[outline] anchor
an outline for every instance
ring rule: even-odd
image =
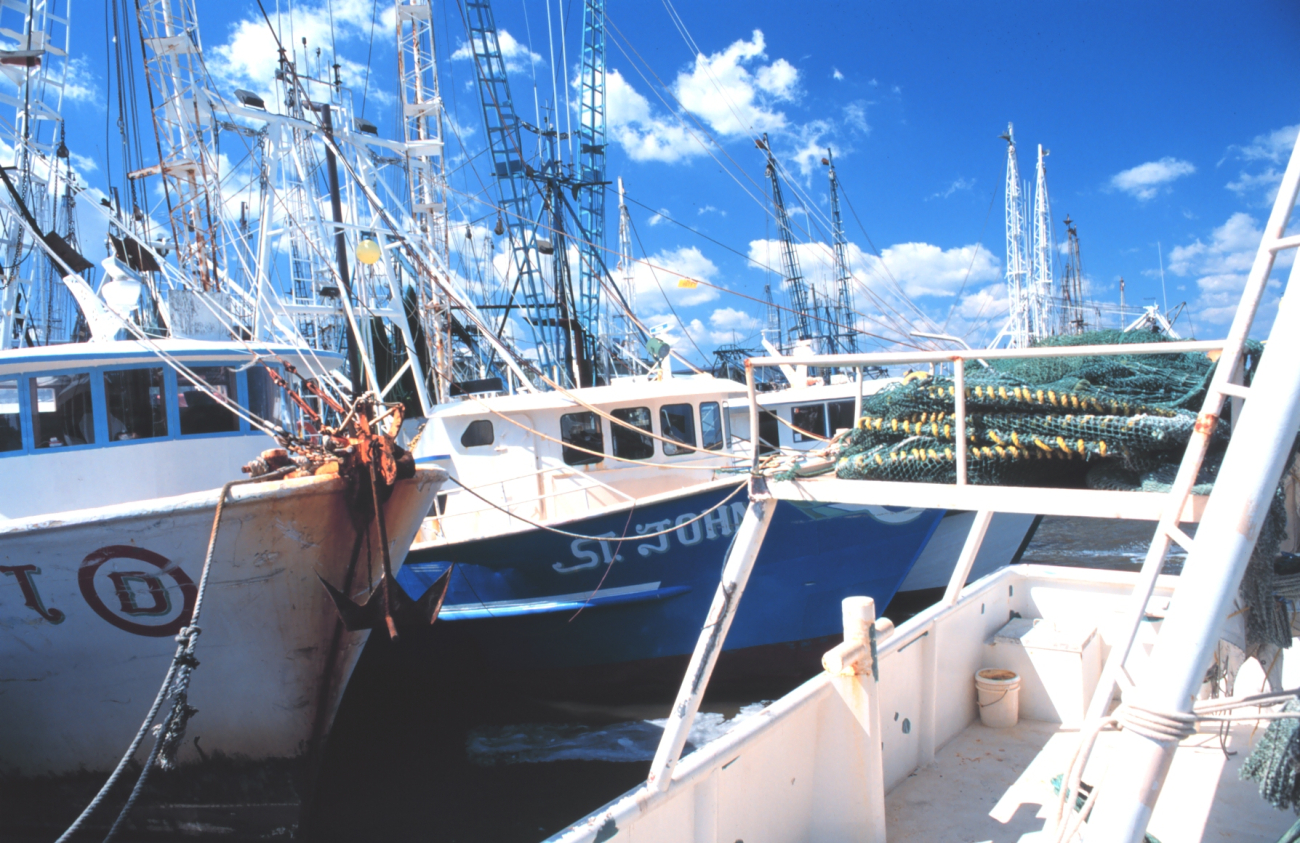
[[[452,568],[446,571],[417,599],[412,599],[390,574],[386,567],[381,579],[363,603],[359,604],[331,585],[322,577],[318,576],[337,609],[345,629],[352,631],[367,629],[386,630],[392,640],[398,640],[400,630],[411,630],[430,625],[436,620],[446,595]]]
[[[397,582],[393,575],[382,499],[379,493],[379,473],[383,474],[385,491],[389,491],[401,474],[400,458],[393,452],[397,449],[388,436],[372,433],[363,412],[358,420],[354,455],[368,468],[370,499],[374,509],[382,555],[382,570],[380,579],[363,603],[358,603],[317,574],[336,608],[345,629],[352,632],[367,629],[386,630],[392,640],[398,640],[400,631],[431,625],[436,619],[445,598],[452,568],[446,571],[417,599],[412,599]],[[365,535],[358,524],[358,540],[354,547],[352,567],[356,562]],[[394,415],[394,428],[401,426],[400,408]],[[351,570],[343,588],[348,589],[351,578]],[[351,468],[355,469],[355,460],[349,460]]]

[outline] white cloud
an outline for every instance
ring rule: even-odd
[[[814,120],[797,128],[794,134],[794,150],[784,154],[785,160],[794,160],[806,182],[814,170],[819,167],[828,147],[832,146],[825,138],[834,128],[828,121]],[[835,153],[842,153],[842,149],[835,149]]]
[[[701,284],[693,288],[678,287],[678,280],[683,278],[713,283],[719,269],[696,246],[662,250],[650,256],[647,260],[634,263],[634,275],[638,305],[646,308],[661,309],[665,296],[677,307],[689,307],[717,299],[720,293],[711,286]]]
[[[832,78],[837,81],[842,81],[845,77],[843,73],[836,68],[833,67]]]
[[[1121,172],[1112,177],[1110,181],[1110,187],[1130,194],[1141,201],[1146,201],[1153,198],[1175,180],[1196,171],[1192,163],[1167,156],[1159,160],[1145,163]]]
[[[649,101],[632,87],[616,69],[609,69],[606,78],[606,111],[608,132],[623,148],[632,160],[672,162],[705,154],[705,147],[689,133],[676,116],[668,116],[652,111]]]
[[[956,192],[961,191],[968,191],[973,188],[975,181],[964,177],[960,177],[955,180],[944,190],[935,193],[927,198],[932,199],[940,198],[944,199],[948,198]]]
[[[1256,200],[1256,204],[1272,207],[1282,176],[1281,166],[1285,164],[1300,132],[1300,124],[1280,128],[1257,136],[1247,145],[1228,147],[1228,154],[1244,162],[1246,166],[1269,165],[1261,172],[1240,171],[1237,179],[1227,183],[1226,187],[1243,199]]]
[[[881,260],[872,255],[863,255],[863,263],[882,273],[881,262],[902,287],[904,293],[913,298],[921,296],[954,296],[964,285],[968,287],[1002,277],[1002,267],[996,256],[982,245],[957,247],[946,249],[927,243],[900,243],[881,252]]]
[[[708,55],[698,54],[689,72],[678,73],[673,87],[676,98],[689,110],[703,118],[715,132],[725,136],[748,135],[785,129],[789,122],[785,114],[775,109],[775,104],[792,100],[798,91],[799,71],[784,58],[763,65],[765,42],[763,33],[756,29],[749,40],[737,40],[721,52]]]
[[[871,130],[866,118],[866,103],[860,101],[846,105],[843,109],[845,122],[852,130],[865,134],[869,134]]]
[[[1249,195],[1253,195],[1262,190],[1266,191],[1265,202],[1271,206],[1282,177],[1282,172],[1275,168],[1271,167],[1262,172],[1253,174],[1242,171],[1237,180],[1228,183],[1224,186],[1231,190],[1241,197],[1245,198]]]
[[[1247,145],[1229,147],[1229,152],[1234,152],[1242,159],[1248,161],[1265,161],[1274,164],[1283,164],[1289,157],[1300,131],[1300,124],[1280,128],[1257,136]]]
[[[74,152],[70,152],[69,158],[75,168],[82,173],[93,172],[99,169],[98,163],[93,159],[87,156]]]
[[[1251,215],[1240,212],[1233,214],[1223,225],[1214,229],[1208,242],[1200,240],[1188,245],[1176,247],[1169,252],[1167,270],[1174,275],[1194,278],[1200,295],[1190,311],[1196,322],[1223,325],[1230,322],[1234,314],[1262,236],[1262,229]],[[1273,272],[1276,279],[1279,267],[1288,266],[1293,258],[1293,251],[1280,253]]]
[[[542,60],[541,55],[528,49],[505,29],[498,29],[498,38],[502,56],[505,62],[507,72],[512,74],[523,73],[532,75],[533,66]],[[473,56],[472,49],[468,42],[463,42],[451,55],[452,60],[472,60]]]
[[[96,81],[96,77],[87,58],[84,56],[71,59],[67,62],[64,95],[64,100],[79,103],[100,101],[100,94]]]
[[[709,338],[715,344],[726,344],[737,340],[742,341],[759,330],[761,323],[759,319],[744,311],[730,307],[714,309],[709,318],[710,329]]]
[[[368,0],[333,0],[332,8],[323,0],[300,2],[272,18],[282,42],[300,68],[315,60],[315,50],[320,47],[324,64],[331,64],[331,44],[339,51],[334,59],[339,63],[344,84],[360,94],[364,88],[368,100],[385,104],[395,103],[395,97],[376,76],[371,75],[368,87],[365,57],[370,40],[373,6]],[[247,88],[263,96],[269,109],[280,107],[270,94],[274,89],[274,76],[278,66],[276,32],[269,28],[260,13],[253,13],[229,26],[225,42],[205,48],[206,63],[220,95],[229,96],[235,87]],[[395,12],[389,7],[377,15],[374,21],[374,33],[395,31]],[[356,50],[356,58],[347,56],[349,50]],[[307,41],[304,55],[303,38]]]
[[[669,212],[667,208],[662,208],[649,218],[649,226],[656,226],[666,222],[669,218]]]

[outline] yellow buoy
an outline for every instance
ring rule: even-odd
[[[368,238],[364,238],[359,241],[355,250],[356,258],[362,263],[368,265],[373,265],[381,258],[381,248],[375,240]]]

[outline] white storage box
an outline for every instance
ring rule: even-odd
[[[987,647],[985,665],[1015,671],[1022,679],[1019,706],[1020,718],[1060,723],[1068,727],[1077,727],[1082,724],[1090,699],[1099,681],[1101,670],[1101,647],[1095,626],[1064,625],[1043,619],[1014,618],[997,632]]]

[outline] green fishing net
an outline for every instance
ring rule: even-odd
[[[967,459],[967,480],[970,484],[1075,487],[1128,491],[1163,492],[1170,490],[1215,369],[1217,355],[1181,352],[1140,355],[1057,357],[989,361],[987,367],[970,363],[965,376]],[[956,479],[955,385],[952,379],[922,377],[895,384],[863,400],[862,414],[854,430],[834,443],[835,472],[839,478],[910,482],[954,483]],[[1250,610],[1246,619],[1247,641],[1291,645],[1289,604],[1277,594],[1273,562],[1285,534],[1285,512],[1280,497],[1269,510],[1239,592]],[[1046,347],[1128,344],[1157,345],[1167,340],[1153,333],[1126,333],[1110,330],[1052,338],[1039,344]],[[1230,423],[1220,418],[1192,493],[1205,495],[1212,489],[1230,431]],[[1244,364],[1248,377],[1257,363],[1263,346],[1247,342]]]
[[[986,367],[969,366],[965,380],[969,483],[1080,486],[1089,473],[1080,464],[1108,463],[1135,472],[1174,462],[1190,438],[1216,362],[1207,354],[1182,352],[1169,354],[1061,357],[990,361]],[[952,482],[955,478],[954,382],[948,378],[919,378],[896,384],[864,399],[862,415],[855,430],[840,445],[836,472],[840,478],[925,482]],[[1122,344],[1156,345],[1166,340],[1156,334],[1100,331],[1045,340],[1041,347]],[[1215,436],[1226,436],[1227,426],[1221,422]],[[1248,352],[1257,357],[1258,349],[1252,345]]]

